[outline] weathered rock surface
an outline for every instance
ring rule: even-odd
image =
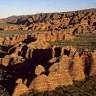
[[[48,79],[46,75],[42,74],[42,75],[36,77],[32,82],[29,87],[29,90],[36,89],[34,90],[44,91],[48,90]]]
[[[41,45],[43,41],[44,42],[46,43],[46,40],[48,42],[52,42],[64,40],[74,40],[75,38],[76,37],[70,34],[64,34],[64,32],[60,32],[60,33],[53,31],[54,32],[48,31],[50,32],[44,31],[43,33],[38,31],[37,32],[28,34],[16,35],[12,36],[14,37],[8,38],[10,37],[0,38],[1,42],[0,40],[0,45],[14,45],[20,42],[33,43],[35,43],[31,41],[36,41],[40,42]]]
[[[12,96],[21,96],[26,93],[28,93],[28,89],[27,86],[22,83],[22,79],[19,79],[16,81],[17,85],[15,88],[13,93]]]
[[[72,72],[73,80],[84,80],[85,79],[84,68],[84,64],[81,58],[81,56],[80,58],[78,53],[76,53],[73,60],[73,70],[72,68],[73,71]]]
[[[3,45],[4,38],[0,38],[0,45]]]
[[[21,16],[15,17],[17,16],[7,18],[3,21],[7,22],[8,24],[12,23],[11,24],[13,23],[14,25],[5,26],[5,27],[0,26],[0,29],[3,30],[30,30],[28,31],[37,30],[42,30],[40,31],[49,30],[58,30],[62,31],[61,30],[66,33],[74,34],[75,35],[79,35],[82,31],[83,33],[88,32],[96,32],[96,9],[86,9],[88,10],[84,10],[69,12],[53,13],[45,13],[37,14],[29,16]],[[61,39],[63,35],[59,35],[61,36],[59,38]]]
[[[74,35],[78,35],[81,33],[92,32],[96,32],[96,9],[91,9],[89,10],[72,12],[62,13],[37,14],[35,15],[22,17],[22,16],[17,18],[12,16],[12,20],[8,19],[7,19],[9,22],[19,24],[18,27],[16,25],[12,26],[3,28],[0,27],[0,30],[26,30],[30,31],[35,30],[40,30],[45,31],[40,33],[39,31],[29,34],[19,35],[15,35],[11,38],[7,37],[3,38],[0,38],[0,45],[10,45],[12,46],[8,51],[7,55],[3,56],[5,57],[0,58],[0,64],[5,67],[7,68],[7,66],[12,73],[13,77],[16,76],[15,79],[17,79],[21,76],[25,82],[26,86],[23,84],[21,79],[17,80],[18,85],[16,87],[13,93],[13,96],[19,96],[31,90],[44,91],[48,90],[49,91],[54,90],[56,87],[73,85],[73,81],[76,80],[80,81],[86,79],[86,75],[88,76],[92,76],[96,75],[96,50],[93,51],[95,52],[89,52],[89,51],[86,47],[82,52],[82,54],[79,54],[74,47],[70,46],[62,46],[64,47],[56,46],[51,46],[49,42],[53,42],[63,40],[71,40],[75,39]]]
[[[88,52],[90,51],[86,48],[81,52],[83,53],[79,55],[79,54],[74,47],[70,46],[63,46],[62,48],[58,46],[50,46],[50,44],[48,42],[39,40],[35,40],[37,41],[27,43],[25,42],[20,42],[12,47],[10,48],[9,53],[10,54],[6,55],[0,59],[1,66],[2,65],[11,68],[8,66],[12,66],[14,70],[12,71],[16,76],[16,71],[14,66],[18,66],[15,68],[20,68],[20,63],[27,72],[27,74],[25,71],[24,80],[26,83],[25,84],[30,84],[26,86],[28,86],[28,88],[24,87],[25,88],[23,91],[17,90],[20,88],[24,85],[25,86],[25,85],[20,83],[15,89],[13,94],[16,94],[20,93],[20,94],[26,89],[31,90],[44,91],[48,90],[49,91],[53,90],[57,87],[62,86],[66,86],[73,85],[73,81],[75,80],[80,81],[85,79],[86,77],[86,75],[91,76],[92,76],[96,75],[96,60],[95,62],[96,57],[96,53],[95,49],[94,52]],[[33,79],[28,83],[29,79],[29,77]],[[22,70],[19,69],[21,75]],[[38,77],[34,77],[35,74]],[[58,55],[57,54],[56,56],[57,52],[59,52]],[[27,66],[28,62],[30,64]],[[88,70],[89,68],[89,72]],[[16,95],[12,95],[14,96]],[[58,50],[60,51],[57,51]]]
[[[38,66],[37,65],[35,69],[35,73],[38,77],[41,73],[45,72],[45,70],[43,66],[39,65]]]

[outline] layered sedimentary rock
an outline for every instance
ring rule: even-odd
[[[81,58],[78,53],[75,53],[75,55],[73,61],[73,70],[72,68],[73,71],[72,72],[73,80],[84,80],[85,79],[84,68],[84,64]]]
[[[30,30],[28,31],[37,30],[58,30],[62,31],[66,33],[74,34],[75,35],[79,35],[82,31],[83,33],[88,32],[96,32],[96,9],[86,9],[88,10],[84,10],[69,12],[53,13],[44,13],[27,16],[23,16],[13,17],[6,18],[5,20],[2,20],[6,22],[9,24],[9,26],[2,27],[1,25],[0,29],[3,30]],[[15,24],[14,25],[10,25],[11,24]]]
[[[48,90],[49,91],[53,90],[58,87],[65,86],[69,86],[74,84],[73,80],[80,81],[86,79],[86,76],[92,76],[96,75],[96,50],[92,51],[94,52],[90,52],[87,48],[81,51],[83,52],[79,54],[75,48],[71,46],[65,46],[59,47],[61,46],[50,45],[50,42],[53,42],[63,40],[74,40],[76,37],[73,35],[78,35],[81,33],[92,32],[96,32],[96,9],[91,9],[89,10],[72,12],[60,13],[37,14],[35,15],[22,17],[11,17],[12,19],[11,21],[10,18],[4,21],[8,22],[6,23],[11,23],[18,24],[13,26],[0,27],[0,30],[7,30],[5,31],[14,30],[25,30],[29,31],[36,30],[40,30],[38,31],[29,34],[17,35],[12,36],[14,37],[8,38],[10,37],[0,38],[0,45],[11,45],[11,46],[6,54],[0,58],[0,64],[5,67],[9,69],[7,70],[12,73],[13,78],[11,78],[17,82],[18,84],[15,88],[13,94],[13,96],[19,96],[29,91],[35,90],[40,91],[44,91]],[[40,32],[41,29],[44,32]],[[17,79],[21,77],[23,79]]]
[[[29,43],[36,40],[40,42],[40,41],[43,42],[41,41],[48,42],[52,42],[64,40],[74,40],[75,38],[76,37],[70,34],[64,34],[64,32],[59,32],[61,33],[56,32],[52,31],[54,32],[48,31],[50,32],[46,32],[46,31],[42,33],[43,32],[36,31],[38,32],[28,34],[16,35],[12,36],[14,37],[8,38],[10,37],[0,38],[1,42],[0,40],[0,45],[14,45],[20,42],[24,42]]]
[[[89,52],[88,49],[84,49],[80,55],[73,46],[65,46],[61,47],[57,46],[50,46],[49,42],[37,40],[36,41],[27,43],[28,42],[20,42],[9,49],[11,50],[8,51],[8,55],[5,56],[0,59],[1,66],[2,65],[7,67],[9,66],[13,66],[14,71],[11,72],[15,72],[15,73],[12,74],[16,74],[16,71],[14,68],[15,65],[19,66],[23,64],[25,64],[22,66],[25,68],[25,69],[29,66],[29,69],[25,70],[28,71],[25,76],[29,76],[24,79],[25,84],[28,84],[28,90],[32,90],[43,91],[49,90],[49,91],[53,90],[57,87],[62,86],[66,86],[73,85],[73,81],[76,80],[80,81],[85,79],[86,77],[86,75],[91,76],[92,76],[96,75],[95,68],[96,63],[95,59],[96,55],[95,49],[94,52]],[[28,79],[30,75],[30,78],[34,78],[29,82],[31,83],[28,83],[29,79]],[[19,85],[18,85],[15,90],[17,90]],[[26,65],[28,64],[29,62],[29,65]],[[24,66],[28,66],[26,67],[24,67]],[[35,77],[33,76],[36,75]],[[88,70],[89,68],[89,72]]]
[[[44,91],[48,90],[48,86],[49,88],[48,83],[48,79],[46,75],[43,74],[39,76],[34,79],[33,80],[29,87],[29,90],[35,89],[36,90]]]

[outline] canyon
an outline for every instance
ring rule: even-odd
[[[5,32],[10,35],[10,31],[16,31],[16,32],[20,31],[22,33],[20,34],[14,34],[11,38],[10,36],[4,37],[0,36],[0,47],[2,51],[0,55],[0,64],[1,68],[5,69],[11,76],[7,76],[3,78],[7,79],[4,81],[3,79],[5,89],[9,92],[10,95],[15,96],[21,96],[34,90],[39,92],[50,91],[54,90],[57,88],[65,86],[70,86],[74,85],[74,81],[83,81],[87,79],[89,77],[96,76],[96,51],[95,47],[94,49],[90,51],[89,49],[84,47],[81,52],[78,52],[76,47],[70,45],[66,46],[65,45],[61,46],[60,45],[61,42],[69,41],[70,42],[75,40],[81,34],[94,34],[95,36],[96,30],[96,9],[86,9],[88,10],[83,10],[70,12],[52,13],[42,13],[33,15],[23,16],[14,16],[3,19],[0,20],[0,30],[2,33]],[[27,31],[30,33],[23,34],[23,31]],[[6,24],[6,26],[2,26],[2,23]],[[58,46],[54,43],[59,42]],[[80,47],[80,44],[78,44],[78,47]]]

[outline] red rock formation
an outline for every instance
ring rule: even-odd
[[[41,73],[45,72],[45,70],[43,66],[39,65],[38,66],[37,65],[35,69],[35,73],[38,77]]]
[[[34,90],[44,91],[48,90],[49,85],[48,84],[48,79],[46,75],[42,74],[42,75],[36,77],[32,82],[29,87],[29,90],[36,89]]]
[[[95,22],[96,16],[96,9],[90,9],[88,10],[82,10],[74,12],[56,13],[51,14],[49,13],[44,13],[41,15],[42,14],[37,14],[30,16],[22,16],[16,17],[16,15],[13,19],[13,17],[6,18],[6,19],[2,21],[1,19],[2,22],[6,21],[9,25],[4,27],[4,29],[1,25],[0,28],[2,30],[12,30],[10,31],[15,30],[31,30],[29,31],[36,30],[44,30],[42,31],[49,30],[62,30],[66,32],[67,33],[73,34],[76,35],[80,34],[82,31],[82,33],[89,32],[96,32],[96,20]],[[10,25],[11,22],[11,24],[13,23],[14,25]],[[81,28],[79,27],[82,26]]]
[[[18,84],[15,88],[13,93],[12,96],[20,96],[25,94],[28,93],[28,89],[27,86],[22,83],[22,78],[21,80],[20,78],[16,80],[17,85]]]
[[[93,61],[91,67],[90,77],[91,76],[95,76],[96,74],[96,51],[95,49],[93,53],[92,51],[92,55]]]
[[[0,38],[0,45],[3,45],[4,38]]]
[[[82,80],[86,79],[85,78],[84,69],[84,64],[81,58],[81,56],[80,58],[78,53],[75,53],[75,55],[73,61],[73,71],[72,72],[73,80],[79,80],[77,81]]]
[[[80,81],[85,79],[86,78],[85,73],[86,75],[85,68],[89,66],[88,64],[92,64],[90,69],[91,69],[87,75],[92,76],[96,75],[95,64],[96,66],[95,62],[96,64],[95,58],[96,53],[94,50],[91,57],[90,53],[87,48],[85,48],[80,56],[79,55],[79,54],[74,47],[70,46],[65,46],[61,48],[59,46],[60,50],[61,50],[60,56],[55,57],[56,51],[55,49],[59,47],[58,46],[53,46],[53,48],[51,47],[49,43],[45,42],[46,41],[36,40],[38,41],[27,43],[29,44],[21,42],[12,47],[9,51],[9,55],[7,55],[0,59],[0,63],[4,66],[13,66],[19,64],[23,64],[25,60],[31,60],[31,62],[30,63],[34,61],[34,64],[38,64],[33,66],[36,69],[31,69],[35,71],[34,72],[32,75],[34,74],[38,76],[34,78],[29,85],[29,90],[34,90],[32,89],[39,91],[44,91],[48,90],[49,91],[53,90],[57,87],[62,86],[66,86],[73,85],[73,80],[78,80]],[[46,65],[47,63],[49,64],[45,66],[49,66],[48,68],[43,65],[45,67],[42,67],[42,63],[40,66],[39,63],[37,63],[39,59],[38,58],[40,57],[37,57],[36,62],[33,60],[33,52],[37,50],[38,49],[45,50],[47,49],[50,48],[53,55],[50,59],[45,62]],[[26,78],[25,82],[27,85],[28,80]],[[49,74],[47,75],[43,74],[47,72],[49,72]],[[91,63],[91,61],[89,62],[88,59],[93,60]],[[16,87],[16,90],[18,90],[18,87]],[[51,54],[50,52],[49,56]],[[29,71],[28,74],[30,73]],[[19,86],[18,84],[17,86]],[[46,70],[47,69],[49,70]]]

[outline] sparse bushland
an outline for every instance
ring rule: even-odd
[[[78,50],[76,51],[81,52],[83,48],[88,48],[89,50],[90,51],[91,51],[96,48],[96,33],[86,33],[84,34],[85,33],[81,34],[77,36],[76,35],[76,39],[71,41],[67,41],[63,40],[61,41],[57,41],[53,43],[50,44],[55,45],[57,45],[58,47],[58,45],[62,47],[63,46],[73,46]]]
[[[43,30],[39,31],[41,30],[37,30],[33,31],[35,30],[31,31],[17,31],[13,30],[15,31],[0,31],[0,37],[4,38],[7,37],[12,37],[14,35],[19,35],[26,34],[30,34],[34,32],[48,32],[50,31]]]
[[[19,35],[33,33],[29,31],[0,31],[0,37],[4,38],[7,37],[12,37],[14,35],[18,34]]]

